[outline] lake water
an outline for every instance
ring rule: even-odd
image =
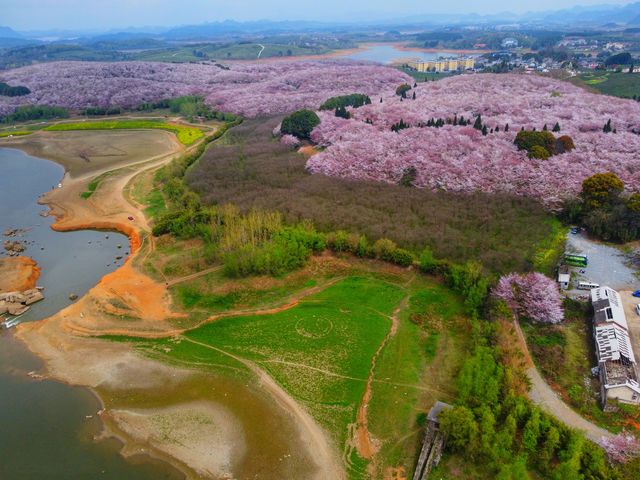
[[[100,421],[94,416],[100,407],[96,398],[86,389],[70,387],[55,381],[34,381],[25,374],[41,367],[41,363],[7,332],[0,333],[0,480],[59,480],[78,479],[143,480],[179,479],[184,477],[163,464],[142,458],[129,462],[118,454],[119,446],[116,441],[93,442],[92,438],[100,431]],[[45,300],[33,306],[31,310],[21,317],[24,322],[49,317],[70,303],[69,294],[83,295],[107,273],[116,269],[122,262],[114,259],[128,253],[128,239],[121,234],[92,231],[61,233],[51,230],[52,218],[40,216],[47,208],[37,204],[37,198],[60,182],[64,172],[57,164],[30,156],[18,150],[0,148],[0,234],[10,227],[27,229],[23,236],[15,238],[28,244],[25,254],[36,260],[43,271],[37,285],[45,286]]]
[[[424,61],[435,60],[440,57],[458,57],[458,54],[446,52],[426,52],[401,50],[392,45],[372,45],[363,50],[346,55],[343,57],[356,60],[369,61],[387,64],[403,59],[416,58]]]

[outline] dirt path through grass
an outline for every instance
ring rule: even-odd
[[[202,270],[193,274],[171,280],[167,282],[167,286],[171,286],[193,280],[197,279],[207,274],[219,271],[224,267],[219,265],[213,267]]]
[[[287,361],[274,359],[260,360],[261,364],[269,363],[278,364],[305,369],[317,372],[329,376],[342,379],[363,382],[368,382],[369,378],[359,378],[337,373],[324,369],[301,363]],[[374,379],[372,381],[375,385],[376,383],[408,388],[412,388],[420,391],[429,392],[444,393],[439,390],[421,386],[403,383],[393,382],[385,380]]]
[[[309,451],[315,454],[314,459],[320,471],[318,478],[323,480],[328,479],[336,480],[347,479],[340,457],[331,447],[332,443],[326,432],[320,427],[306,410],[296,401],[268,374],[253,362],[211,345],[182,336],[182,340],[210,349],[229,357],[241,363],[255,374],[266,391],[270,393],[273,397],[284,409],[292,414],[296,420],[301,432],[301,436],[307,445]]]
[[[376,362],[385,346],[392,337],[397,333],[399,320],[398,315],[408,304],[409,297],[405,297],[394,311],[390,317],[391,323],[390,329],[372,358],[371,366],[363,397],[357,413],[357,421],[355,433],[355,444],[358,454],[363,458],[367,460],[373,460],[380,447],[380,442],[373,437],[368,427],[368,409],[372,394],[372,387],[374,380]],[[375,464],[373,468],[375,471]]]

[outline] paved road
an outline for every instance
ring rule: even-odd
[[[587,438],[598,444],[603,437],[611,437],[614,435],[604,429],[599,427],[585,419],[569,407],[552,389],[544,380],[539,373],[536,368],[532,366],[528,370],[528,375],[531,382],[531,388],[529,394],[530,399],[541,408],[571,427],[584,432]]]
[[[587,255],[589,261],[584,274],[579,276],[579,281],[589,281],[608,286],[617,290],[630,290],[633,288],[640,288],[640,281],[634,274],[634,270],[626,264],[626,259],[618,249],[592,241],[584,233],[578,234],[569,234],[567,242],[567,251]]]
[[[526,343],[525,338],[518,321],[514,321],[513,324],[526,361],[528,365],[527,374],[531,384],[529,395],[530,400],[545,411],[570,427],[583,432],[587,438],[594,442],[599,443],[603,437],[612,437],[613,434],[583,418],[564,402],[560,397],[546,382],[535,367]]]

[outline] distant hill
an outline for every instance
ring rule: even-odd
[[[290,32],[320,31],[331,30],[342,25],[338,23],[306,22],[302,21],[266,21],[240,22],[229,20],[220,22],[214,22],[197,25],[189,25],[177,27],[169,30],[160,36],[165,39],[170,40],[203,39],[232,34],[243,34],[260,33],[264,34]]]
[[[434,27],[474,25],[483,26],[514,25],[523,28],[564,28],[571,27],[588,29],[593,27],[606,28],[640,25],[640,1],[625,5],[606,5],[578,6],[566,9],[529,12],[521,14],[506,12],[487,14],[474,13],[466,14],[429,14],[417,12],[413,15],[401,13],[396,17],[357,17],[347,22],[296,21],[274,21],[266,20],[243,22],[229,20],[171,27],[146,26],[132,27],[103,31],[36,31],[19,33],[9,27],[0,26],[0,48],[11,48],[25,44],[17,42],[42,38],[54,38],[58,41],[87,45],[100,43],[102,49],[109,49],[113,45],[122,42],[126,49],[162,48],[158,42],[204,41],[246,35],[277,35],[285,33],[297,34],[304,33],[352,32],[360,30],[383,29],[387,31],[399,31]]]
[[[40,43],[39,41],[15,37],[4,37],[0,36],[0,48],[15,48]]]
[[[598,25],[613,24],[633,24],[632,22],[636,17],[640,16],[640,2],[620,6],[616,5],[600,5],[585,7],[580,6],[562,10],[551,12],[541,15],[532,15],[535,17],[540,17],[545,20],[555,23],[577,23]]]
[[[6,38],[4,39],[13,38],[24,38],[22,35],[9,27],[5,26],[0,26],[0,38]]]

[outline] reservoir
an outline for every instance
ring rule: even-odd
[[[119,444],[115,441],[94,442],[92,438],[100,432],[100,422],[95,416],[101,405],[88,389],[71,387],[51,380],[38,381],[30,378],[27,373],[41,368],[43,364],[5,330],[0,335],[0,480],[56,480],[79,479],[136,480],[182,479],[182,475],[162,464],[143,458],[126,460],[119,455]],[[0,148],[0,234],[8,229],[21,228],[24,233],[9,239],[23,242],[27,248],[23,254],[34,259],[42,270],[38,285],[44,287],[45,300],[36,304],[21,317],[21,321],[33,321],[48,317],[70,304],[70,293],[82,296],[106,274],[118,268],[124,260],[115,261],[116,256],[126,257],[129,250],[128,237],[112,232],[84,231],[60,233],[51,229],[54,218],[40,216],[47,208],[37,203],[38,197],[52,188],[56,188],[64,173],[63,168],[54,163],[30,156],[18,150]]]
[[[345,55],[344,58],[363,61],[370,61],[384,64],[388,64],[409,59],[418,59],[424,61],[436,60],[441,57],[458,57],[458,54],[449,52],[431,52],[403,50],[398,48],[394,45],[384,44],[377,44],[375,45],[366,46],[364,50],[359,50]]]

